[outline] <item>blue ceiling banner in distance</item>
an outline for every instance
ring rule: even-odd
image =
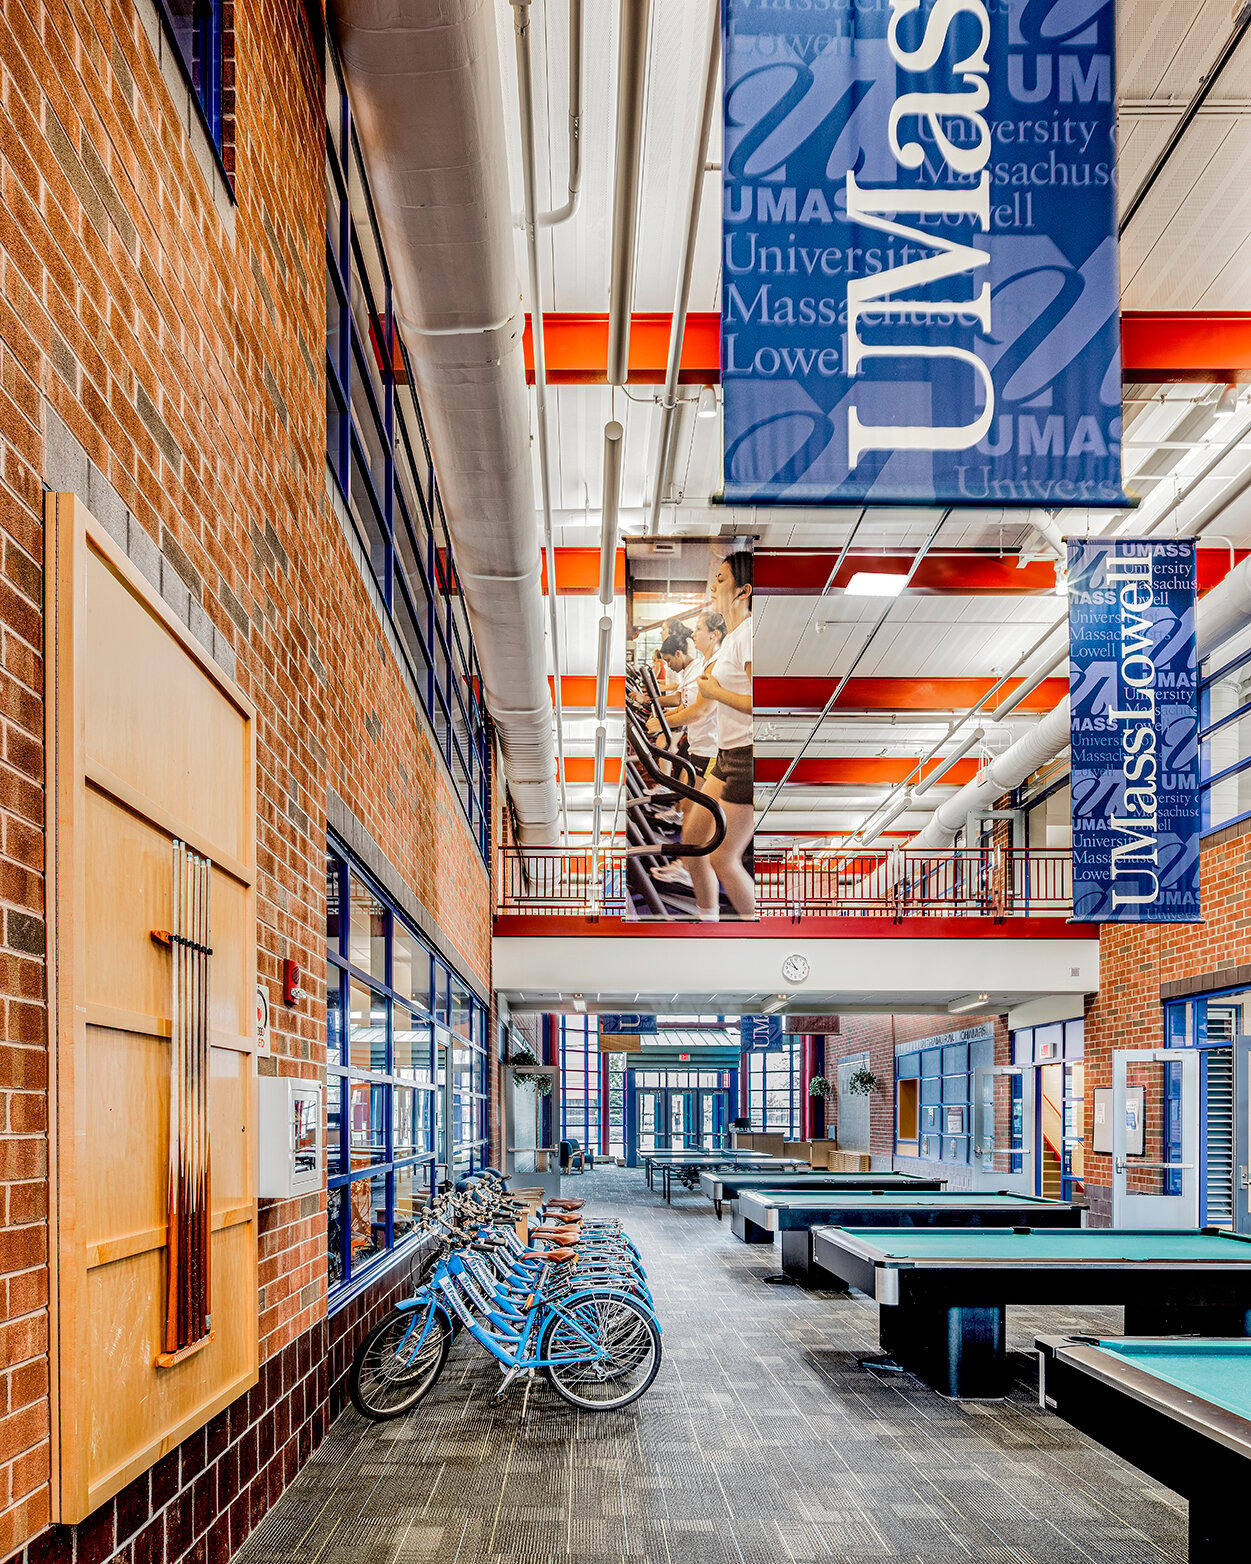
[[[845,0],[812,7],[723,0],[723,186],[721,356],[724,408],[724,497],[728,503],[1125,506],[1120,460],[1121,386],[1115,144],[1114,0]]]
[[[602,1035],[655,1035],[658,1029],[656,1016],[636,1013],[605,1013],[598,1016],[598,1029]]]
[[[784,1018],[780,1015],[745,1015],[740,1018],[740,1030],[742,1046],[750,1050],[776,1052],[782,1050],[784,1037]]]
[[[1074,918],[1094,922],[1191,922],[1200,920],[1199,841],[1201,826],[1199,758],[1199,677],[1195,628],[1196,550],[1195,540],[1140,541],[1120,537],[1068,543],[1073,895]]]

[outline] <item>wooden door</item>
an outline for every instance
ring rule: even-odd
[[[52,1296],[54,1520],[80,1520],[257,1380],[254,1015],[256,978],[254,713],[73,495],[48,497],[46,578],[50,1050],[52,1073]],[[211,1338],[171,1367],[157,1367],[165,1332],[172,995],[170,953],[151,934],[172,927],[172,843],[179,839],[210,860],[212,905],[208,1123],[211,1164]]]

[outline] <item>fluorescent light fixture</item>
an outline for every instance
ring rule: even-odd
[[[1236,384],[1230,383],[1225,385],[1221,391],[1212,414],[1214,421],[1222,421],[1232,417],[1237,409],[1239,394],[1239,390]]]
[[[697,417],[703,419],[716,417],[718,410],[717,399],[715,389],[710,385],[705,385],[700,390],[697,409]]]
[[[846,595],[857,595],[888,598],[897,597],[905,588],[909,577],[905,574],[878,572],[858,572],[852,575],[845,588]]]
[[[957,1014],[974,1011],[983,1007],[989,1000],[989,995],[985,993],[969,995],[949,1003],[947,1007],[948,1013]]]
[[[784,993],[777,995],[768,1002],[762,1009],[761,1014],[766,1015],[772,1015],[782,1010],[788,1002],[788,995]]]

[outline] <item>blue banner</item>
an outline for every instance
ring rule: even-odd
[[[752,1050],[777,1052],[782,1050],[784,1035],[784,1018],[780,1015],[745,1015],[740,1018],[740,1030],[742,1047]]]
[[[1196,551],[1193,539],[1151,542],[1114,538],[1068,544],[1074,918],[1091,921],[1184,922],[1199,920],[1199,834],[1200,830],[1198,665],[1195,633]]]
[[[598,1015],[598,1028],[600,1033],[606,1035],[655,1035],[657,1031],[657,1016],[635,1013],[617,1013]]]
[[[1120,357],[1115,172],[1114,0],[724,0],[724,110],[721,359],[724,405],[724,495],[727,502],[1122,506]]]

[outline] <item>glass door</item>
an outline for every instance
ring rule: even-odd
[[[666,1094],[662,1089],[640,1088],[636,1093],[637,1150],[640,1155],[669,1148],[669,1141],[665,1100]]]
[[[974,1126],[973,1149],[975,1163],[996,1189],[1023,1194],[1033,1194],[1036,1182],[1035,1069],[1031,1066],[981,1066],[974,1069]]]
[[[1198,1227],[1199,1219],[1199,1053],[1195,1049],[1116,1050],[1112,1057],[1111,1126],[1113,1226],[1161,1230]],[[1096,1102],[1096,1126],[1101,1120]]]

